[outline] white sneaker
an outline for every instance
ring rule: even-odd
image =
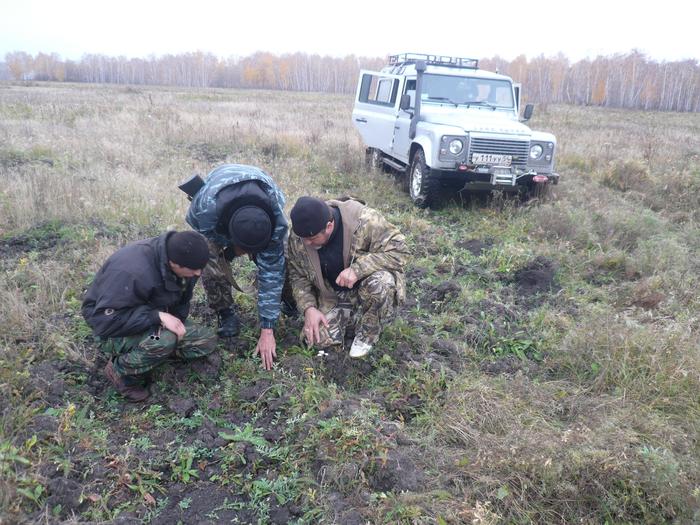
[[[367,343],[363,341],[357,337],[355,337],[352,344],[349,354],[351,358],[359,358],[363,357],[369,353],[372,348],[372,344]]]

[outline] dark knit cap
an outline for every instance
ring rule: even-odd
[[[272,233],[272,224],[269,215],[260,207],[251,205],[247,205],[238,209],[233,213],[229,222],[229,233],[232,243],[247,252],[255,254],[265,249],[269,244]]]
[[[169,261],[186,268],[193,270],[203,269],[206,265],[209,259],[209,250],[207,242],[204,236],[197,232],[193,231],[186,231],[182,232],[175,232],[168,236],[166,243],[166,250]]]
[[[323,230],[328,222],[332,219],[330,208],[326,202],[318,198],[307,196],[303,196],[298,199],[291,211],[290,215],[292,222],[292,226],[294,233],[303,238],[314,236]]]

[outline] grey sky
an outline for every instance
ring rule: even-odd
[[[0,61],[8,51],[56,52],[64,58],[77,59],[87,52],[115,56],[142,57],[202,50],[223,57],[248,55],[260,50],[277,54],[301,52],[335,56],[355,55],[377,56],[406,51],[477,57],[499,56],[509,59],[524,53],[529,59],[540,55],[551,56],[561,52],[573,61],[588,57],[628,52],[636,48],[655,60],[700,59],[700,41],[695,28],[698,8],[684,0],[668,0],[654,6],[631,0],[592,0],[581,2],[553,1],[525,2],[521,0],[438,2],[407,0],[402,2],[375,0],[352,0],[340,3],[312,0],[267,1],[243,0],[182,2],[175,0],[0,0]]]

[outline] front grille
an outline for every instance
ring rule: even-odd
[[[526,169],[529,146],[529,141],[488,139],[472,137],[470,142],[469,159],[472,153],[497,154],[512,155],[512,165],[519,168]]]

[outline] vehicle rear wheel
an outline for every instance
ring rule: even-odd
[[[383,162],[383,156],[381,150],[374,148],[369,148],[367,155],[367,161],[368,165],[371,169],[376,170],[382,169],[384,165]]]
[[[420,208],[425,208],[435,204],[438,196],[438,182],[427,165],[425,159],[425,155],[422,149],[418,149],[414,155],[407,178],[408,188],[409,194],[414,204]]]

